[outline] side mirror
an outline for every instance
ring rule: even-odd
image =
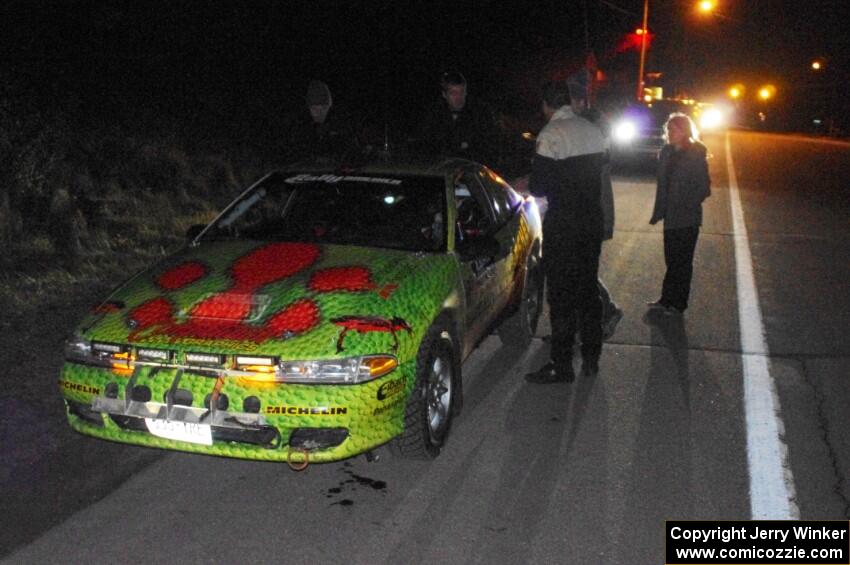
[[[490,235],[480,235],[466,238],[463,242],[459,243],[457,250],[462,258],[468,260],[480,258],[489,258],[497,256],[500,251],[500,246],[496,238]]]
[[[204,229],[207,226],[204,224],[196,224],[189,227],[186,232],[186,240],[190,241],[194,240]]]

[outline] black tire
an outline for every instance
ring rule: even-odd
[[[457,349],[451,333],[442,325],[436,324],[431,327],[423,340],[417,355],[416,382],[407,401],[404,418],[404,428],[401,434],[390,443],[390,450],[395,455],[410,459],[429,460],[437,457],[448,435],[453,415],[459,411],[461,399],[461,377]]]
[[[544,279],[541,261],[536,253],[532,252],[529,256],[526,268],[522,292],[514,313],[502,322],[498,329],[498,334],[504,346],[512,348],[523,349],[527,347],[535,334],[542,310],[543,305]]]

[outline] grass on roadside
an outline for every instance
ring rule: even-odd
[[[93,300],[104,297],[102,293],[183,244],[188,226],[207,222],[244,187],[264,173],[267,166],[258,152],[222,141],[206,146],[193,146],[191,153],[175,134],[141,136],[134,132],[116,130],[79,132],[58,122],[39,123],[36,119],[8,135],[9,143],[0,143],[0,160],[8,165],[6,172],[0,171],[0,267],[0,312],[23,314],[91,287]]]

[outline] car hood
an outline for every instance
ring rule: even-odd
[[[319,356],[341,356],[395,350],[409,341],[405,338],[424,332],[456,285],[457,263],[451,255],[418,253],[372,248],[292,242],[274,243],[223,241],[191,246],[146,270],[118,289],[84,321],[79,331],[87,339],[140,346],[223,353],[261,353],[290,359]]]

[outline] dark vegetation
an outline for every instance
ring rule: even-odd
[[[1,298],[19,307],[86,279],[118,282],[152,259],[181,245],[188,225],[209,221],[217,210],[269,167],[269,157],[246,140],[235,139],[226,132],[199,131],[198,127],[172,119],[167,122],[139,118],[96,123],[72,113],[37,104],[32,99],[9,90],[0,94],[0,261]]]

